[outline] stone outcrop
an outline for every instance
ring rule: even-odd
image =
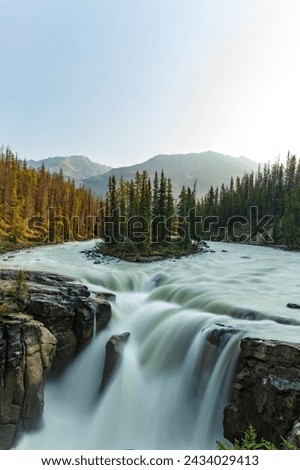
[[[43,411],[43,392],[46,374],[50,368],[55,354],[57,341],[52,333],[39,322],[34,320],[32,316],[18,313],[0,315],[0,449],[10,449],[17,436],[24,430],[30,431],[38,427]]]
[[[87,343],[93,335],[94,326],[95,324],[97,333],[107,326],[111,316],[111,306],[106,300],[102,299],[92,300],[89,292],[86,286],[77,283],[70,277],[47,273],[39,272],[26,272],[28,283],[28,299],[24,308],[25,312],[30,314],[37,320],[41,322],[55,337],[57,341],[57,347],[52,370],[59,371],[74,358],[74,357]],[[8,281],[14,281],[18,275],[18,271],[12,270],[0,270],[0,279]]]
[[[27,279],[22,298],[18,297],[16,286],[19,271],[11,270],[0,270],[0,449],[10,449],[22,431],[31,431],[39,426],[43,412],[44,398],[43,394],[45,379],[49,372],[57,372],[62,370],[87,343],[93,337],[94,329],[98,332],[106,327],[111,317],[111,306],[104,298],[92,300],[87,287],[77,283],[69,277],[39,272],[26,273]]]
[[[108,384],[111,380],[113,375],[117,370],[120,364],[124,347],[128,340],[131,333],[127,332],[120,335],[114,335],[110,338],[106,344],[106,352],[103,372],[101,384],[100,389],[101,394],[106,388]]]
[[[300,431],[299,427],[300,413],[300,344],[289,343],[272,340],[265,340],[246,338],[241,341],[241,351],[237,374],[234,382],[231,401],[224,411],[224,436],[232,442],[238,437],[238,440],[251,423],[256,430],[259,438],[264,438],[280,446],[281,442],[281,436],[289,439],[291,443],[299,448],[299,441]]]
[[[214,327],[215,328],[210,329],[210,330],[207,336],[207,341],[213,345],[217,347],[221,347],[220,346],[224,347],[231,337],[240,331],[236,328],[220,323],[216,323]]]

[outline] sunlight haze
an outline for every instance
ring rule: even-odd
[[[0,81],[0,118],[1,142],[12,147],[21,157],[38,159],[59,155],[86,155],[93,160],[111,166],[122,166],[141,162],[157,154],[201,152],[209,149],[238,157],[242,155],[261,162],[280,157],[284,161],[288,150],[300,155],[300,143],[298,111],[300,107],[300,41],[299,37],[300,5],[299,0],[154,0],[150,1],[130,0],[44,0],[0,0],[1,14],[0,22],[2,71]]]

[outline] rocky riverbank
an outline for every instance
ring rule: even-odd
[[[61,372],[64,368],[89,341],[93,335],[94,325],[97,333],[106,327],[111,317],[111,306],[104,298],[92,300],[87,288],[68,277],[40,272],[30,272],[26,274],[26,298],[20,299],[15,287],[20,272],[13,270],[0,270],[0,437],[0,449],[10,449],[22,431],[35,429],[39,426],[43,411],[44,398],[43,393],[45,380],[48,374]]]

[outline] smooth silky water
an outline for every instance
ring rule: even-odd
[[[216,448],[216,440],[223,439],[222,418],[224,408],[229,399],[242,337],[278,339],[295,342],[300,339],[300,313],[286,307],[287,302],[300,303],[300,279],[299,272],[300,254],[255,246],[212,243],[211,248],[216,252],[195,255],[179,260],[169,260],[147,264],[134,264],[122,262],[95,264],[80,252],[93,247],[94,241],[43,247],[17,253],[7,260],[6,254],[0,257],[0,267],[30,270],[42,270],[72,276],[84,283],[93,293],[107,291],[116,293],[116,300],[111,302],[113,314],[108,328],[96,336],[85,350],[77,357],[60,378],[47,384],[45,394],[45,407],[43,425],[39,431],[25,435],[18,444],[19,449],[205,449]],[[105,344],[111,335],[128,332],[132,333],[125,347],[120,368],[101,397],[99,391],[105,355]]]

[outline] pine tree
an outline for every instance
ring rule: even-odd
[[[177,208],[178,212],[178,222],[177,224],[178,228],[178,232],[179,238],[181,243],[184,247],[188,245],[189,241],[189,233],[188,216],[187,218],[188,210],[188,202],[187,191],[185,187],[186,186],[183,186],[178,198]]]
[[[166,204],[166,225],[167,231],[166,236],[169,241],[174,234],[173,232],[174,220],[174,199],[173,195],[172,182],[170,178],[168,178],[167,183]]]
[[[157,171],[156,170],[153,185],[152,206],[152,222],[151,239],[153,243],[157,243],[158,241],[158,219],[160,215],[159,200],[159,180]]]
[[[159,187],[158,197],[158,201],[159,215],[161,219],[161,223],[159,223],[158,230],[158,239],[159,243],[164,243],[166,240],[166,235],[167,231],[166,226],[166,212],[167,190],[167,184],[166,180],[163,169],[161,172]]]

